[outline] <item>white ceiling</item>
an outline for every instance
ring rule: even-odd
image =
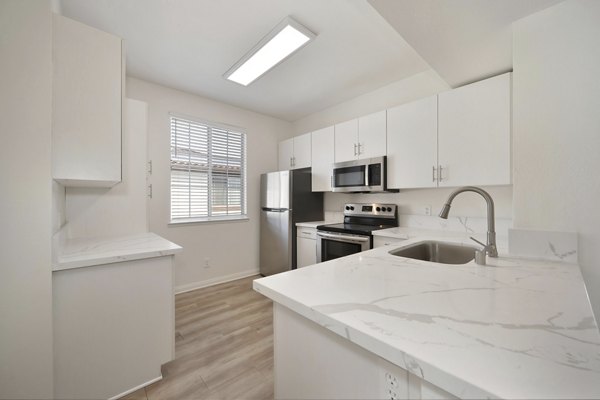
[[[125,38],[127,70],[129,75],[207,97],[286,120],[292,121],[428,69],[428,65],[381,16],[364,0],[70,0],[62,0],[60,4],[63,15]],[[223,78],[223,74],[279,22],[289,14],[318,35],[315,40],[249,86],[244,88]]]
[[[456,87],[501,73],[512,70],[512,22],[562,1],[563,0],[369,0],[369,2],[451,87]]]

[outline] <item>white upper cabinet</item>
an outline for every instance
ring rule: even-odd
[[[511,73],[502,75],[439,94],[438,162],[440,169],[439,186],[488,185],[511,184]]]
[[[357,159],[358,155],[358,119],[355,119],[335,125],[335,162],[343,162]]]
[[[334,144],[335,140],[334,127],[332,126],[312,132],[312,191],[314,192],[327,191],[331,191],[331,184],[332,166],[334,162]]]
[[[435,170],[437,166],[437,95],[387,110],[387,154],[388,188],[413,188],[436,187]]]
[[[386,110],[385,110],[358,118],[358,158],[363,159],[376,157],[380,157],[386,155],[387,146],[386,145]]]
[[[290,138],[279,143],[279,147],[278,170],[285,170],[292,169],[293,161],[293,143],[294,139]]]
[[[304,168],[311,166],[311,133],[307,133],[286,140],[279,143],[279,157],[278,162],[279,170],[284,170]]]
[[[294,162],[293,169],[295,169],[311,167],[311,132],[305,134],[297,136],[293,138],[294,146]]]
[[[386,155],[386,110],[341,123],[335,125],[335,162],[339,162],[383,156]]]
[[[122,39],[59,15],[54,15],[53,24],[53,127],[52,132],[53,178],[66,186],[100,186],[109,187],[121,181],[121,153],[123,74]]]

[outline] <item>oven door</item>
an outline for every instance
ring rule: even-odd
[[[371,240],[370,236],[356,235],[340,233],[336,233],[321,231],[317,231],[317,262],[327,261],[368,250],[371,248]]]

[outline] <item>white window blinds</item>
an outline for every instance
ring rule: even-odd
[[[246,216],[245,196],[246,192],[245,172],[246,140],[245,134],[179,117],[171,116],[171,220],[175,222],[193,219],[224,219]]]

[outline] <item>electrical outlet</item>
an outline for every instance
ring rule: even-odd
[[[386,378],[386,382],[388,386],[394,388],[398,388],[399,384],[398,379],[396,376],[388,372],[387,371],[385,376]]]
[[[427,205],[423,207],[423,211],[424,215],[429,216],[433,215],[432,214],[432,207],[429,205]]]
[[[210,259],[209,257],[205,257],[204,260],[204,268],[210,268]]]
[[[389,372],[385,372],[385,381],[387,398],[390,400],[398,400],[399,398],[398,391],[399,393],[400,385],[398,378],[393,374]]]

